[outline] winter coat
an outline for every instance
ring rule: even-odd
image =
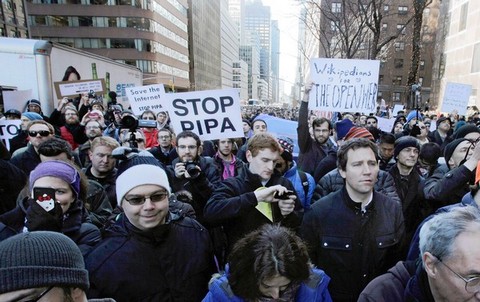
[[[90,288],[87,293],[89,298],[102,297],[113,297],[117,302],[144,301],[180,301],[189,302],[200,301],[207,294],[207,285],[213,271],[213,256],[209,236],[205,228],[195,220],[175,214],[169,213],[166,223],[149,230],[140,230],[131,224],[124,214],[120,215],[116,223],[105,230],[103,239],[86,258],[86,267],[89,272]]]
[[[319,199],[339,190],[344,186],[344,180],[341,176],[337,169],[335,169],[325,175],[317,185],[315,189],[312,202],[318,201]],[[393,177],[388,173],[379,169],[378,178],[373,189],[377,192],[384,194],[392,200],[397,201],[400,205],[400,200],[396,191],[395,184]]]
[[[295,302],[327,302],[332,300],[328,291],[328,286],[330,279],[322,270],[314,268],[311,272],[309,279],[304,282],[302,282],[296,294]],[[229,285],[227,275],[225,274],[211,281],[209,288],[209,292],[202,302],[243,302],[245,300],[235,295]]]
[[[448,212],[455,208],[468,206],[472,206],[478,209],[478,206],[473,197],[471,193],[469,192],[462,198],[461,202],[451,205],[446,206],[439,209],[433,214],[424,219],[421,223],[417,228],[415,233],[412,239],[407,257],[407,260],[417,260],[420,254],[419,244],[419,240],[420,230],[424,223],[434,217],[437,213]]]
[[[287,170],[283,176],[290,181],[293,185],[304,210],[309,210],[312,202],[312,199],[316,184],[314,179],[309,173],[305,173],[307,180],[307,188],[308,186],[307,194],[305,194],[305,188],[294,160],[292,167],[288,170]]]
[[[220,182],[220,176],[212,158],[208,157],[203,157],[199,156],[196,161],[201,170],[200,175],[194,179],[188,179],[184,177],[178,179],[175,175],[174,167],[179,161],[179,157],[172,161],[172,165],[167,167],[167,174],[169,177],[169,182],[173,193],[185,190],[192,194],[192,205],[196,213],[197,219],[200,223],[204,223],[203,216],[203,210],[212,193]]]
[[[15,153],[15,154],[10,160],[11,163],[20,169],[28,176],[33,169],[41,162],[40,157],[31,144],[28,144],[26,148],[23,152]],[[18,149],[17,152],[21,150],[22,149]]]
[[[395,266],[389,269],[387,273],[379,276],[370,282],[360,295],[358,302],[404,302],[405,290],[410,279],[415,274],[416,268],[414,261],[399,261]]]
[[[91,223],[81,201],[77,200],[70,207],[60,220],[62,220],[60,224],[56,224],[51,218],[49,213],[38,211],[35,213],[43,213],[44,217],[37,216],[32,218],[41,222],[41,227],[28,231],[43,230],[56,231],[64,234],[74,241],[79,247],[83,255],[87,254],[92,248],[96,244],[100,241],[101,237],[99,229]],[[14,235],[25,231],[25,227],[27,216],[27,212],[31,206],[35,201],[26,197],[16,208],[0,216],[0,241],[10,237]]]
[[[302,224],[301,233],[307,244],[313,264],[323,269],[332,278],[329,288],[333,301],[355,301],[368,282],[384,272],[399,260],[398,251],[399,245],[404,235],[404,223],[401,205],[382,194],[374,191],[372,200],[362,212],[361,204],[354,202],[349,196],[346,187],[323,198],[312,205],[312,209],[306,213]]]
[[[234,243],[248,233],[267,223],[272,223],[269,219],[256,209],[258,202],[256,197],[254,191],[261,187],[268,187],[279,184],[290,190],[294,189],[290,181],[281,176],[274,174],[266,184],[262,185],[259,175],[251,173],[247,167],[246,167],[239,176],[224,180],[214,192],[204,208],[204,218],[207,223],[211,225],[223,225],[227,239],[227,251],[230,251]],[[277,203],[271,203],[272,209],[273,223],[280,223],[281,225],[295,229],[300,226],[303,212],[302,207],[297,197],[295,211],[284,217],[281,213]]]
[[[426,179],[425,183],[424,192],[425,198],[431,208],[431,212],[432,212],[441,207],[460,202],[462,198],[469,190],[469,182],[474,176],[474,172],[462,165],[451,170],[450,171],[444,163],[436,169],[430,177]]]

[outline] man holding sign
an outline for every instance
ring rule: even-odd
[[[313,138],[310,135],[308,121],[308,111],[309,95],[312,88],[312,84],[305,86],[305,92],[299,113],[299,120],[297,129],[299,149],[300,149],[298,161],[298,168],[303,171],[314,176],[315,168],[327,155],[331,151],[335,149],[332,143],[329,139],[332,130],[332,126],[329,120],[325,118],[317,118],[312,122]]]

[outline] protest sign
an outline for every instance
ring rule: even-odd
[[[214,139],[243,137],[242,121],[239,96],[237,89],[226,89],[222,90],[197,91],[181,93],[167,93],[165,97],[169,105],[169,112],[171,121],[171,125],[177,134],[183,131],[191,131],[197,134],[204,140],[210,140]]]
[[[399,111],[404,111],[405,109],[404,105],[399,104],[395,104],[395,105],[392,112],[392,116],[395,117],[397,116]]]
[[[395,119],[390,119],[379,117],[377,117],[378,123],[378,128],[385,132],[389,132],[390,133],[392,131],[394,123],[395,123]]]
[[[104,79],[97,79],[95,80],[86,80],[74,81],[54,82],[55,89],[57,98],[70,97],[75,97],[82,93],[94,91],[97,94],[101,95],[105,94],[106,88]]]
[[[450,113],[456,110],[459,115],[465,115],[467,110],[467,106],[471,95],[472,87],[471,85],[456,83],[448,82],[446,85],[443,99],[441,112]]]
[[[378,88],[379,60],[330,59],[326,58],[311,59],[311,79],[314,84],[309,96],[309,109],[316,109],[328,111],[345,112],[353,112],[372,113],[376,111],[376,105]]]
[[[163,111],[167,111],[168,105],[164,95],[166,95],[165,90],[163,84],[155,84],[146,86],[126,88],[126,94],[128,98],[132,111],[137,115],[141,115],[145,110],[150,110],[156,113]]]
[[[7,90],[2,92],[3,94],[3,99],[4,107],[5,111],[11,109],[15,109],[20,111],[21,112],[25,111],[26,101],[32,99],[32,89],[27,89],[29,90],[17,90],[9,91]]]
[[[17,135],[21,130],[21,120],[0,120],[0,139],[2,139],[7,149],[10,150],[9,140]]]

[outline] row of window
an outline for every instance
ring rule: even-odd
[[[332,4],[331,11],[333,13],[341,13],[342,11],[342,3],[337,2],[333,2]],[[407,14],[408,12],[408,6],[398,6],[398,14]],[[389,11],[390,9],[390,5],[385,4],[383,7],[384,12],[385,11]],[[365,5],[364,9],[367,9],[367,6],[369,5]]]
[[[56,42],[66,44],[76,48],[91,48],[95,49],[114,48],[124,48],[135,49],[139,51],[145,51],[155,53],[160,53],[172,58],[183,63],[188,64],[189,62],[188,56],[180,53],[155,41],[140,39],[121,39],[99,38],[55,38],[53,37],[49,40]]]
[[[403,76],[395,76],[392,80],[392,85],[397,86],[402,86],[403,82]],[[384,81],[384,75],[379,75],[379,84],[385,84]],[[424,78],[420,77],[418,78],[418,82],[421,86],[423,83]]]

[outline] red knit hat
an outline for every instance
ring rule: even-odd
[[[345,141],[348,141],[349,139],[356,138],[366,138],[372,141],[374,141],[375,140],[373,136],[366,128],[362,127],[358,127],[354,126],[348,131],[344,138]]]

